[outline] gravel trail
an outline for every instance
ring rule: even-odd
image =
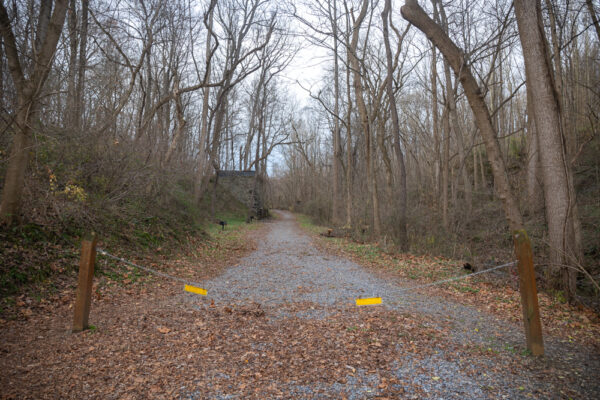
[[[477,346],[489,351],[491,355],[458,354],[445,348],[436,348],[432,355],[424,358],[415,358],[413,353],[405,352],[391,372],[405,383],[403,390],[406,398],[466,399],[493,398],[568,398],[567,393],[576,393],[586,398],[600,398],[600,357],[596,352],[546,337],[546,355],[541,361],[519,355],[524,340],[521,327],[480,312],[474,308],[427,295],[423,292],[399,291],[401,283],[388,281],[376,276],[355,263],[339,257],[323,253],[313,245],[310,237],[299,229],[291,213],[280,211],[256,251],[215,279],[204,283],[215,303],[241,306],[256,303],[260,304],[273,324],[288,317],[310,320],[328,319],[332,314],[356,313],[355,298],[378,296],[383,298],[383,306],[372,306],[371,310],[379,307],[404,315],[418,315],[426,317],[426,327],[447,333],[453,349]],[[307,385],[284,382],[273,382],[290,398],[337,398],[342,391],[352,394],[348,398],[375,398],[381,393],[382,379],[378,372],[361,369],[349,376],[345,384],[323,382]],[[182,398],[204,398],[201,393],[185,389]],[[226,398],[238,398],[235,394],[215,392],[209,397]],[[520,359],[518,367],[513,366],[511,371],[497,369],[508,366],[514,358]],[[187,296],[186,301],[196,302],[197,307],[207,307],[193,296]],[[466,368],[480,370],[476,375],[463,373]],[[310,307],[294,307],[295,304],[310,304]],[[273,343],[258,343],[257,346],[273,346]],[[418,386],[420,391],[413,391],[413,386]]]

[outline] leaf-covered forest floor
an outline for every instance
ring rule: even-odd
[[[344,249],[329,240],[303,234],[291,214],[281,212],[275,221],[254,225],[260,229],[230,228],[204,247],[169,258],[153,258],[154,267],[200,282],[209,290],[206,298],[182,292],[181,286],[122,267],[118,278],[103,274],[96,282],[90,320],[94,327],[80,334],[70,334],[74,293],[72,287],[33,307],[24,300],[20,316],[0,323],[0,398],[186,398],[356,398],[599,398],[600,356],[596,338],[585,335],[557,336],[551,330],[546,337],[546,356],[538,359],[525,353],[520,323],[514,320],[512,304],[486,295],[474,301],[466,299],[483,291],[461,291],[456,295],[435,289],[400,294],[399,288],[430,277],[408,279],[373,263],[353,254],[362,266],[333,253]],[[359,308],[353,305],[354,298],[380,294],[384,305]],[[598,320],[588,320],[585,329],[598,329]],[[571,309],[574,319],[586,313]],[[496,311],[492,304],[508,304]],[[150,260],[133,260],[145,265]],[[420,261],[406,256],[415,265]]]
[[[320,240],[315,240],[315,245],[322,250],[339,256],[349,258],[366,267],[380,276],[395,281],[399,286],[408,287],[434,282],[462,275],[468,275],[471,271],[465,270],[463,262],[447,258],[396,252],[385,252],[378,243],[359,243],[345,237],[325,237],[321,234]],[[512,266],[486,274],[420,290],[421,293],[442,297],[451,301],[472,306],[483,312],[489,313],[517,324],[522,324],[522,311],[518,286],[517,266]],[[558,295],[540,290],[538,297],[544,333],[558,337],[567,343],[580,343],[589,345],[600,352],[600,315],[595,311],[580,304],[570,305]],[[314,236],[326,232],[327,228],[312,223],[309,217],[300,214],[298,218],[302,228]],[[499,265],[512,261],[507,259],[495,263]],[[483,268],[490,268],[496,265],[488,265]]]

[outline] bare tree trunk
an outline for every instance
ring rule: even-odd
[[[481,188],[485,190],[486,188],[487,190],[487,183],[483,158],[482,151],[478,151],[479,164],[479,168],[481,173]]]
[[[2,201],[0,205],[0,214],[1,222],[9,225],[20,219],[21,200],[24,181],[25,172],[28,166],[31,131],[30,122],[32,118],[28,108],[34,105],[32,101],[28,103],[30,104],[19,106],[25,110],[18,112],[14,125],[15,131],[8,164],[4,179],[4,187],[2,193]]]
[[[450,171],[450,144],[451,136],[450,115],[451,99],[453,99],[452,84],[448,66],[448,62],[444,58],[445,92],[445,105],[442,116],[442,129],[443,133],[442,138],[443,150],[441,162],[442,162],[442,205],[442,222],[445,229],[448,230],[450,225],[448,208],[449,204],[449,200],[448,187],[450,183],[449,179]],[[439,10],[442,9],[437,0],[432,0],[432,4],[434,9],[434,21],[439,24],[440,22]],[[442,27],[447,35],[447,27],[442,22]]]
[[[456,139],[457,143],[459,159],[458,164],[459,171],[457,173],[457,181],[459,177],[463,183],[463,190],[465,197],[465,201],[467,208],[467,218],[471,214],[472,208],[472,190],[471,183],[466,166],[466,159],[464,139],[460,125],[458,121],[456,98],[454,89],[449,95],[450,104],[449,105],[449,111],[450,125]],[[446,78],[451,81],[449,67],[446,62]]]
[[[561,55],[560,50],[561,46],[556,28],[556,17],[552,2],[549,0],[545,0],[550,20],[550,30],[552,42],[552,49],[553,55],[551,58],[554,62],[554,68],[552,76],[557,94],[557,99],[559,108],[561,115],[562,130],[566,140],[566,148],[567,154],[575,154],[577,135],[572,127],[576,124],[570,124],[570,119],[567,111],[565,93],[563,81],[563,72]]]
[[[244,169],[248,169],[250,164],[251,164],[249,160],[251,149],[251,145],[255,134],[260,129],[259,125],[256,121],[259,114],[263,110],[260,108],[261,100],[261,93],[266,90],[264,84],[268,70],[267,66],[265,64],[261,69],[258,82],[256,84],[254,91],[251,95],[251,110],[249,118],[249,126],[244,149]]]
[[[329,11],[331,16],[330,20],[331,24],[333,37],[334,75],[334,120],[333,143],[333,191],[332,214],[332,220],[335,225],[340,225],[342,218],[341,182],[342,162],[342,153],[339,114],[339,100],[340,96],[339,77],[338,32],[337,11],[336,4],[337,0],[328,2]]]
[[[254,176],[258,176],[266,173],[260,169],[260,159],[261,137],[263,142],[265,139],[264,120],[266,107],[267,91],[265,87],[263,94],[260,105],[260,110],[259,115],[257,135],[257,141],[255,151],[255,159],[254,163],[256,172]]]
[[[479,191],[478,176],[477,153],[476,148],[475,147],[472,149],[473,157],[473,187],[474,191]]]
[[[396,100],[393,88],[393,69],[392,54],[389,39],[389,32],[388,21],[390,17],[391,4],[391,0],[386,0],[384,9],[381,15],[383,22],[383,33],[386,56],[387,71],[386,86],[387,95],[390,106],[390,112],[391,116],[394,141],[394,146],[399,174],[399,188],[400,190],[398,202],[399,210],[398,232],[401,249],[406,249],[408,245],[406,224],[407,212],[407,195],[406,172],[404,157],[401,146],[399,121]]]
[[[150,120],[153,116],[153,112],[151,104],[153,100],[153,94],[160,98],[161,97],[159,80],[152,80],[152,66],[151,62],[152,56],[152,48],[154,45],[152,28],[151,27],[151,17],[145,2],[140,2],[140,7],[144,17],[144,26],[146,35],[145,39],[147,43],[147,50],[140,59],[140,69],[145,65],[145,83],[143,76],[140,74],[140,88],[142,92],[140,108],[138,112],[138,120],[135,138],[136,143],[141,139],[144,133],[146,133],[146,138],[150,140],[147,129]],[[164,115],[164,108],[162,109],[156,109],[159,113],[158,123],[159,125],[158,129],[162,132],[164,129],[160,124]],[[167,90],[167,84],[165,84],[165,90]],[[163,62],[166,63],[163,56]]]
[[[469,219],[472,211],[472,188],[471,181],[466,164],[467,164],[467,155],[465,151],[466,147],[465,146],[463,134],[459,124],[456,109],[456,102],[451,110],[451,122],[454,127],[454,129],[456,136],[459,153],[459,174],[463,184],[463,191],[465,196],[465,200],[467,213],[467,219]]]
[[[458,177],[462,178],[465,197],[465,201],[467,205],[467,218],[471,214],[472,208],[472,200],[471,185],[467,170],[465,166],[466,162],[465,149],[462,132],[459,124],[457,112],[456,91],[452,84],[452,80],[450,72],[450,68],[446,60],[444,63],[444,69],[447,85],[447,100],[449,103],[450,122],[451,130],[456,138],[459,156],[459,169],[457,176],[453,198],[456,199],[458,188]],[[438,4],[441,21],[444,30],[448,35],[448,24],[446,15],[443,4],[440,1]],[[456,205],[456,201],[452,202]]]
[[[14,126],[15,134],[5,175],[0,206],[0,223],[12,224],[19,216],[21,209],[25,171],[27,167],[30,153],[29,144],[31,140],[33,117],[38,106],[40,94],[48,75],[63,27],[67,8],[67,0],[57,0],[51,16],[50,12],[51,2],[42,2],[36,38],[36,48],[32,68],[26,78],[19,59],[17,46],[9,17],[4,4],[0,2],[0,32],[4,40],[4,48],[8,65],[17,93],[17,108]]]
[[[567,298],[572,299],[576,291],[576,270],[569,268],[582,259],[581,248],[576,230],[577,223],[575,192],[573,186],[573,177],[570,164],[568,160],[558,95],[552,76],[552,70],[548,46],[545,36],[541,12],[541,5],[539,0],[535,2],[515,0],[515,9],[526,69],[527,84],[534,99],[532,106],[539,140],[542,171],[551,258],[552,267],[549,271],[548,278],[555,287],[562,287]]]
[[[358,41],[359,39],[360,27],[366,16],[369,6],[369,0],[363,0],[362,7],[359,15],[354,22],[352,32],[352,40],[350,46],[350,59],[353,75],[353,82],[356,100],[364,136],[367,174],[367,180],[368,194],[372,201],[376,201],[374,175],[372,159],[371,138],[371,129],[368,112],[364,99],[363,86],[361,81],[360,64],[357,53]],[[374,234],[379,237],[381,233],[380,221],[373,204],[372,217]]]
[[[441,208],[440,200],[442,187],[441,183],[442,167],[440,146],[439,111],[438,106],[437,77],[437,54],[435,46],[434,44],[432,47],[431,74],[432,98],[432,124],[434,140],[434,174],[435,178],[434,182],[435,186],[434,202]]]
[[[442,116],[443,134],[443,147],[442,170],[441,185],[442,183],[442,196],[441,200],[442,214],[442,220],[444,228],[447,230],[450,224],[449,219],[448,210],[449,196],[448,192],[449,180],[449,167],[450,139],[449,103],[446,103]]]
[[[353,169],[352,150],[352,110],[353,106],[350,79],[350,53],[349,46],[347,46],[347,62],[346,75],[347,97],[347,103],[346,124],[347,128],[346,149],[346,158],[347,156],[346,168],[346,227],[351,229],[352,223],[352,173]]]
[[[87,47],[88,25],[89,0],[81,0],[82,7],[81,12],[81,28],[79,42],[79,56],[77,74],[77,83],[75,95],[74,126],[77,129],[83,129],[82,122],[82,115],[84,111],[84,98],[85,76],[85,71],[87,67]]]
[[[76,0],[70,0],[69,3],[67,15],[67,23],[69,38],[69,60],[67,78],[67,91],[68,95],[66,101],[66,121],[65,125],[69,128],[76,129],[77,127],[75,123],[76,119],[75,114],[76,84],[78,41],[76,4]]]
[[[374,232],[376,236],[381,236],[381,226],[380,209],[378,192],[377,177],[377,172],[375,167],[376,153],[376,146],[371,145],[371,154],[368,161],[371,163],[370,170],[371,170],[372,188],[373,219],[374,227]]]
[[[586,0],[586,4],[589,12],[598,37],[599,42],[600,40],[600,22],[598,18],[594,8],[593,1],[591,0]]]
[[[465,60],[463,53],[451,40],[446,34],[423,10],[418,4],[416,0],[407,0],[401,10],[403,16],[410,22],[426,34],[429,38],[443,54],[458,77],[462,85],[468,101],[473,111],[476,123],[480,130],[486,146],[487,153],[493,172],[498,196],[502,201],[506,217],[511,231],[522,229],[522,217],[507,176],[505,164],[501,154],[497,137],[491,123],[490,114],[480,89]]]
[[[208,111],[209,113],[210,91],[210,87],[206,86],[203,90],[203,99],[201,115],[201,128],[198,146],[198,167],[196,180],[196,184],[194,190],[195,197],[197,202],[200,202],[204,192],[203,185],[203,178],[206,172],[207,166],[207,147],[209,124]],[[211,52],[211,45],[214,8],[212,7],[209,9],[205,55],[208,58]],[[210,82],[211,72],[211,64],[206,64],[205,81]]]
[[[387,150],[385,144],[385,122],[386,118],[379,118],[377,128],[376,140],[377,140],[378,147],[381,152],[383,161],[385,168],[386,188],[387,193],[388,201],[391,201],[393,196],[393,175],[391,161]]]
[[[168,147],[163,163],[163,167],[169,164],[170,161],[180,142],[182,133],[185,128],[186,124],[184,117],[183,107],[181,99],[181,95],[179,92],[179,79],[176,75],[174,86],[176,118],[177,116],[176,126],[173,135],[173,137]]]
[[[540,159],[539,140],[537,135],[533,110],[531,90],[527,89],[527,113],[528,117],[527,124],[527,139],[528,143],[527,160],[527,183],[528,205],[528,209],[530,213],[534,214],[543,208],[543,201],[540,171]]]
[[[5,67],[5,57],[0,57],[0,110],[2,110],[0,113],[0,117],[2,120],[2,124],[0,125],[0,129],[5,129],[6,122],[4,117],[5,109],[6,109],[4,100],[5,86],[5,73],[4,75]],[[0,54],[5,54],[4,43],[4,39],[1,33],[0,36]]]

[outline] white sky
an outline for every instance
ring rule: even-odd
[[[288,85],[290,92],[299,102],[300,107],[306,106],[310,101],[310,95],[296,82],[299,82],[305,89],[310,89],[315,94],[323,85],[322,81],[327,68],[331,68],[332,59],[332,55],[330,51],[315,44],[311,43],[309,39],[303,36],[303,33],[315,34],[313,31],[297,20],[291,17],[288,21],[291,34],[295,35],[295,44],[301,47],[301,48],[289,65],[282,73],[281,78]],[[317,25],[319,23],[313,19],[316,18],[308,12],[307,3],[303,1],[294,1],[294,6],[297,14]]]
[[[323,86],[326,72],[332,62],[331,54],[329,54],[327,49],[313,45],[308,45],[299,51],[286,69],[282,73],[281,77],[282,83],[286,85],[289,89],[289,94],[296,99],[298,107],[298,111],[304,107],[309,105],[311,101],[310,96],[306,90],[301,87],[309,89],[315,94]],[[274,171],[274,167],[279,164],[281,166],[282,160],[279,147],[273,151],[266,168],[271,176]],[[299,81],[302,87],[298,83]]]
[[[305,88],[310,88],[314,94],[323,86],[322,81],[331,60],[331,56],[326,49],[314,45],[310,45],[300,50],[288,67],[283,73],[282,78],[289,86],[291,93],[300,101],[300,106],[304,106],[308,104],[310,98],[308,93],[296,82],[299,82]]]

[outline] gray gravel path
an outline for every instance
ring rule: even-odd
[[[537,361],[519,355],[524,340],[521,327],[480,312],[471,307],[417,292],[399,292],[399,283],[381,279],[355,263],[320,251],[313,245],[310,237],[299,229],[291,212],[277,212],[277,220],[270,222],[269,230],[256,251],[215,279],[204,283],[216,303],[236,304],[259,303],[270,310],[269,317],[274,319],[286,317],[285,311],[278,311],[278,305],[303,302],[311,302],[321,306],[295,316],[303,318],[327,318],[328,309],[352,308],[356,298],[378,296],[383,297],[383,306],[404,313],[413,313],[429,316],[430,326],[437,329],[450,328],[452,339],[458,343],[477,344],[496,353],[509,353],[514,357],[522,357],[527,368],[506,373],[490,372],[494,369],[493,360],[489,360],[489,372],[484,371],[477,377],[463,375],[466,361],[460,363],[449,361],[441,349],[435,357],[411,362],[409,354],[395,373],[405,381],[418,383],[432,399],[469,399],[490,398],[489,389],[493,389],[494,398],[524,398],[526,392],[536,398],[566,398],[560,392],[560,386],[551,385],[540,378],[541,371],[550,369],[563,370],[564,386],[583,387],[591,400],[600,398],[600,357],[596,352],[546,337],[546,357]],[[368,398],[377,396],[378,377],[360,371],[348,381],[356,398]],[[291,386],[285,388],[291,398],[311,397],[315,387]],[[333,398],[340,389],[333,385],[327,388]],[[436,382],[430,378],[435,375],[441,378]],[[194,297],[190,296],[188,301],[196,301]],[[192,393],[185,397],[196,398]]]

